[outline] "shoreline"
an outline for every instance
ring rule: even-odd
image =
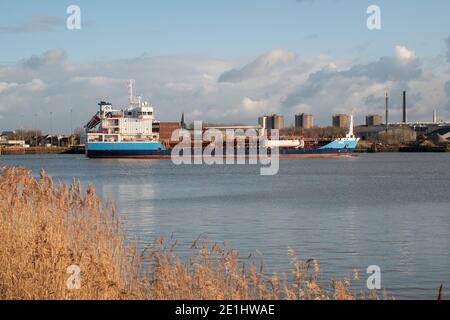
[[[418,146],[377,146],[376,148],[370,147],[364,147],[355,149],[354,154],[368,153],[446,153],[450,152],[450,147],[428,146]],[[30,155],[53,154],[84,154],[85,152],[84,146],[74,146],[70,147],[40,147],[18,148],[0,148],[0,155]]]
[[[84,154],[84,146],[60,147],[51,146],[53,147],[36,147],[22,148],[18,147],[10,148],[0,148],[0,155],[30,155],[37,154],[35,155],[42,154]]]

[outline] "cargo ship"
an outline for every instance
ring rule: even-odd
[[[158,159],[171,158],[172,150],[178,142],[160,141],[159,130],[159,122],[155,120],[153,107],[139,96],[135,97],[133,93],[133,81],[129,81],[128,85],[129,97],[128,107],[119,110],[113,108],[111,103],[103,101],[99,103],[99,110],[86,125],[86,157],[91,158],[137,158]],[[261,145],[253,146],[247,140],[243,146],[233,143],[235,156],[243,155],[247,157],[257,156],[261,153],[272,155],[276,152],[282,158],[312,158],[346,156],[352,155],[359,141],[353,134],[353,116],[351,116],[349,130],[346,137],[320,141],[306,147],[304,140],[267,140]],[[196,145],[192,144],[192,155],[203,154],[198,152]],[[202,142],[199,148],[206,148],[211,142]],[[265,132],[265,128],[261,128],[260,132]],[[225,141],[222,149],[226,149]],[[214,150],[211,155],[216,155]],[[228,154],[225,150],[222,154]]]

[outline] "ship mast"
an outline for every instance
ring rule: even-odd
[[[352,114],[350,116],[350,121],[348,134],[345,136],[348,138],[354,138],[354,120],[353,111]]]

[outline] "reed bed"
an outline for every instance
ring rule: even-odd
[[[177,299],[200,300],[245,300],[249,299],[264,300],[288,299],[295,300],[326,300],[378,299],[377,293],[351,292],[352,283],[360,279],[356,271],[342,281],[323,281],[319,264],[316,259],[299,260],[293,250],[289,249],[287,255],[292,265],[292,273],[267,275],[260,261],[256,262],[252,256],[242,259],[236,250],[229,249],[225,243],[217,244],[196,240],[191,247],[192,253],[190,258],[181,261],[174,253],[176,242],[159,239],[151,246],[142,251],[138,251],[135,244],[128,240],[120,216],[112,204],[102,204],[91,185],[83,192],[79,182],[72,180],[72,184],[56,183],[42,170],[39,178],[33,177],[30,171],[24,168],[8,167],[2,169],[0,179],[0,299],[145,299],[172,300]],[[81,280],[79,289],[68,286],[70,266],[79,266]]]

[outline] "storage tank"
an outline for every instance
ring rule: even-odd
[[[264,147],[269,148],[303,148],[304,146],[304,141],[302,140],[267,140]]]

